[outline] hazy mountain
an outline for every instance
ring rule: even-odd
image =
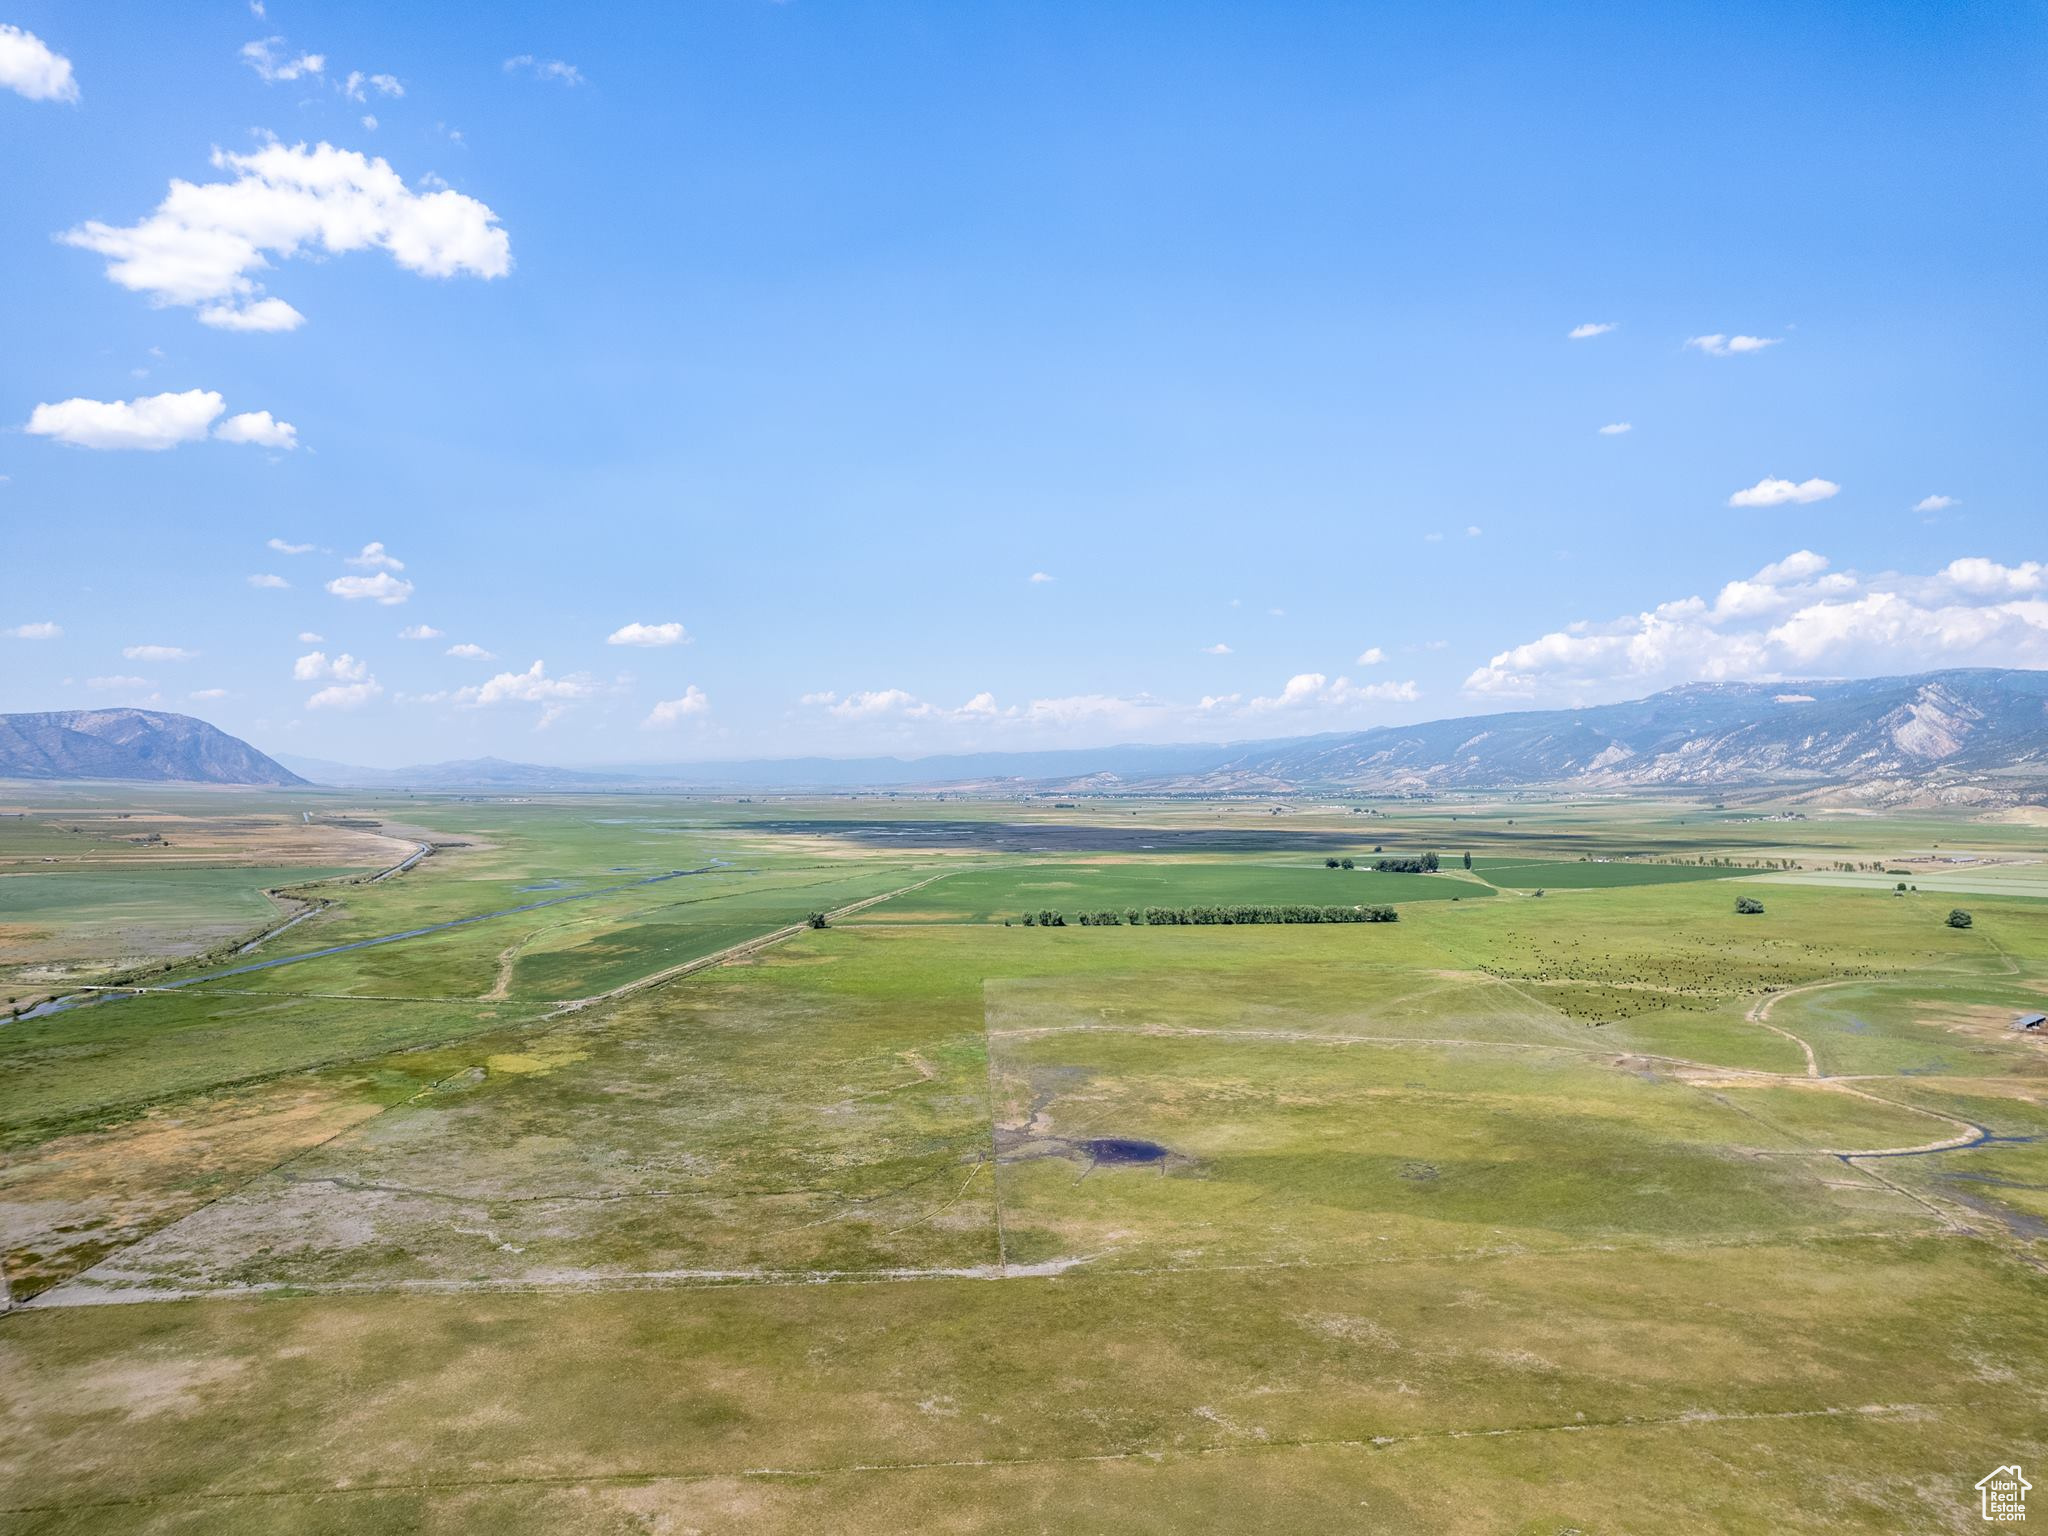
[[[280,759],[305,780],[321,786],[350,788],[479,789],[506,789],[525,790],[645,787],[642,780],[627,772],[586,770],[519,763],[489,757],[391,769],[369,768],[281,753]]]
[[[1693,684],[1631,702],[1577,709],[1506,713],[1254,746],[1208,772],[1184,778],[1179,787],[1213,790],[1322,787],[1391,792],[1574,783],[1590,788],[1844,786],[1926,788],[1977,785],[1989,797],[2048,780],[2048,672],[1977,669],[1841,682]]]
[[[149,710],[122,708],[104,710],[0,714],[0,778],[145,780],[258,785],[296,785],[305,781],[248,744],[194,717]]]

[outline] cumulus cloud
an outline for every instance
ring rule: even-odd
[[[1416,701],[1421,695],[1413,680],[1357,685],[1341,675],[1333,680],[1321,673],[1302,673],[1291,677],[1277,695],[1253,698],[1245,708],[1254,713],[1307,709],[1342,710],[1367,703],[1386,702],[1406,703]]]
[[[54,640],[62,637],[63,631],[58,623],[47,621],[33,621],[19,624],[0,632],[11,638],[26,640]]]
[[[497,659],[494,653],[477,644],[466,642],[462,642],[451,646],[444,652],[447,656],[471,660],[481,660],[485,661]]]
[[[374,677],[357,682],[331,685],[318,690],[307,699],[305,707],[311,710],[321,709],[354,710],[380,696],[384,690]]]
[[[312,544],[306,543],[295,544],[273,536],[267,542],[266,547],[276,552],[292,555],[298,555],[310,552],[316,547]]]
[[[1869,576],[1832,570],[1825,557],[1805,549],[1724,585],[1712,603],[1696,595],[1605,622],[1580,621],[1500,653],[1466,677],[1465,691],[1489,697],[1578,699],[1627,696],[1686,681],[1777,680],[1821,670],[1836,675],[1967,665],[2042,666],[2048,659],[2048,566],[2032,561],[2010,566],[1982,557],[1961,557],[1929,577],[1892,573]]]
[[[1043,584],[1052,583],[1056,578],[1044,571],[1034,571],[1027,579],[1032,584]]]
[[[1578,325],[1567,333],[1568,340],[1579,340],[1591,339],[1612,332],[1618,328],[1617,323],[1597,322],[1589,322]]]
[[[239,51],[240,59],[267,83],[288,83],[304,77],[323,73],[326,61],[324,55],[309,52],[291,53],[281,35],[247,42]]]
[[[318,633],[310,631],[301,631],[297,637],[298,642],[304,644],[318,645],[324,643],[324,637]]]
[[[211,436],[223,442],[290,448],[296,447],[296,430],[291,424],[275,421],[267,411],[243,413],[213,427],[226,405],[219,392],[197,389],[120,401],[103,401],[81,398],[36,405],[25,430],[72,446],[105,451],[162,451]]]
[[[275,333],[292,331],[304,324],[305,317],[289,303],[275,296],[239,305],[224,303],[207,304],[198,311],[198,319],[211,328],[242,332]]]
[[[1220,656],[1232,654],[1232,648],[1226,643],[1219,642],[1202,648],[1205,654]]]
[[[431,640],[444,637],[444,632],[430,625],[422,624],[407,625],[398,632],[397,637],[402,640],[419,641]]]
[[[32,101],[78,102],[80,95],[69,59],[54,51],[36,35],[14,25],[0,24],[0,87],[11,90]]]
[[[250,586],[258,589],[281,590],[290,589],[291,583],[281,576],[273,573],[254,573],[245,578]]]
[[[1730,494],[1727,505],[1738,508],[1762,508],[1790,503],[1807,504],[1831,498],[1838,494],[1840,487],[1837,483],[1821,478],[1812,478],[1796,483],[1786,479],[1765,478],[1753,486]]]
[[[585,83],[585,77],[577,67],[559,59],[540,59],[530,53],[507,58],[502,66],[507,74],[526,74],[543,81],[574,87]]]
[[[1921,513],[1931,513],[1947,510],[1960,504],[1958,499],[1947,495],[1935,494],[1927,496],[1915,504],[1912,510]]]
[[[387,606],[401,604],[409,599],[415,589],[413,583],[383,570],[371,576],[344,575],[326,582],[326,590],[333,595],[351,601],[368,600]]]
[[[1354,664],[1360,666],[1373,666],[1382,664],[1385,660],[1385,653],[1381,647],[1373,646],[1366,649],[1357,657]]]
[[[189,699],[196,702],[206,702],[213,701],[228,697],[228,691],[224,688],[214,687],[196,690],[188,694]]]
[[[157,644],[137,644],[124,647],[122,653],[125,659],[153,662],[174,662],[194,659],[199,653],[182,647]]]
[[[230,417],[216,428],[213,435],[223,442],[267,447],[288,451],[295,450],[298,445],[296,429],[292,424],[275,420],[269,411],[243,412]]]
[[[1725,357],[1752,354],[1781,343],[1784,338],[1768,338],[1745,335],[1729,335],[1714,333],[1688,338],[1683,345],[1712,356]]]
[[[673,726],[693,717],[702,715],[709,710],[708,697],[696,685],[689,685],[681,697],[656,703],[642,722],[643,728],[659,728]]]
[[[34,407],[26,431],[85,449],[161,451],[205,438],[226,405],[218,392],[194,389],[178,393],[164,393],[128,401],[102,401],[80,398]]]
[[[384,160],[331,146],[272,142],[246,155],[215,150],[211,163],[230,178],[201,184],[174,179],[165,198],[149,216],[129,227],[90,221],[63,234],[63,241],[106,257],[108,278],[162,306],[204,306],[208,324],[241,329],[288,329],[299,322],[267,301],[252,273],[269,269],[278,260],[381,248],[405,269],[429,276],[500,277],[510,271],[509,237],[488,205],[444,186],[416,192]]]
[[[553,723],[570,704],[594,696],[598,691],[597,684],[584,673],[551,678],[547,676],[543,662],[537,659],[525,673],[506,672],[495,675],[484,683],[459,689],[451,697],[458,706],[468,708],[486,708],[505,704],[536,703],[543,706],[536,728],[544,728]]]
[[[365,545],[357,555],[346,557],[346,563],[362,568],[391,571],[404,571],[404,563],[391,556],[380,540]]]
[[[133,692],[153,686],[148,679],[125,675],[87,677],[85,685],[89,688],[104,691]]]
[[[367,664],[345,652],[330,658],[322,651],[314,651],[298,658],[294,663],[292,676],[297,681],[319,681],[354,682],[367,680],[369,676]]]
[[[1601,426],[1598,430],[1599,435],[1614,436],[1626,434],[1634,430],[1631,422],[1615,422]]]
[[[692,638],[681,623],[672,621],[652,624],[637,622],[628,623],[608,635],[606,643],[613,646],[660,647],[691,643]]]

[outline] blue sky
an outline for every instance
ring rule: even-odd
[[[2017,5],[924,5],[720,0],[600,6],[0,3],[0,476],[0,709],[143,703],[200,714],[268,749],[385,765],[483,753],[577,763],[1257,737],[1640,694],[1690,678],[1854,675],[1968,664],[2048,664],[2040,252],[2048,12]]]

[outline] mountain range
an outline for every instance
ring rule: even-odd
[[[1843,789],[1867,800],[1941,799],[1985,804],[2038,800],[2048,783],[2048,671],[1960,669],[1906,677],[1836,681],[1689,684],[1636,701],[1578,708],[1522,711],[1272,741],[853,759],[812,758],[576,769],[481,759],[383,771],[290,756],[281,763],[190,717],[135,710],[0,716],[0,777],[185,779],[208,782],[376,788],[540,790],[919,788],[1197,794],[1326,791],[1390,794],[1551,786],[1591,791]]]
[[[106,779],[284,786],[304,784],[305,780],[246,743],[198,719],[179,714],[131,708],[0,715],[0,778],[51,780]]]

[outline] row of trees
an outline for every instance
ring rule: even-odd
[[[1380,858],[1374,865],[1375,871],[1399,873],[1434,873],[1440,869],[1439,855],[1433,850],[1418,856],[1393,856]]]
[[[1248,904],[1224,906],[1152,907],[1079,913],[1077,921],[1080,926],[1116,926],[1127,925],[1188,926],[1323,923],[1381,923],[1398,921],[1398,910],[1388,905],[1367,905]],[[1066,917],[1055,909],[1023,914],[1017,921],[1027,927],[1066,927]]]

